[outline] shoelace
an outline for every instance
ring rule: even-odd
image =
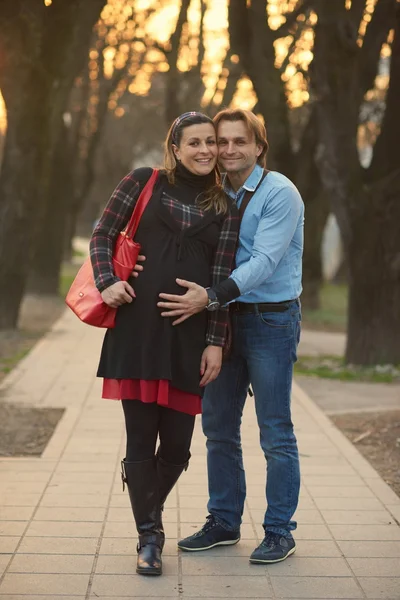
[[[208,515],[206,519],[206,523],[204,525],[199,531],[195,533],[193,537],[197,537],[206,533],[216,526],[217,524],[212,515]]]
[[[262,541],[262,545],[268,548],[272,548],[279,543],[279,538],[281,537],[280,535],[273,532],[266,532],[266,534],[264,540]]]

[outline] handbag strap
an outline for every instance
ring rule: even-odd
[[[125,233],[126,237],[134,238],[141,218],[146,207],[153,193],[153,190],[158,178],[159,173],[159,169],[154,169],[151,175],[143,189],[137,201],[133,211],[130,219],[125,229]]]
[[[239,228],[242,221],[244,214],[245,211],[251,199],[261,184],[262,182],[270,171],[266,169],[264,169],[262,177],[259,182],[256,188],[252,191],[248,191],[247,189],[243,197],[239,210]]]

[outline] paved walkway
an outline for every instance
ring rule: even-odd
[[[204,439],[197,422],[191,465],[168,501],[165,515],[167,542],[164,554],[164,577],[151,579],[135,575],[135,533],[126,493],[122,493],[119,477],[119,462],[123,452],[124,440],[121,410],[116,402],[100,400],[100,384],[94,376],[102,332],[82,325],[70,313],[66,313],[53,329],[5,380],[2,394],[14,402],[39,406],[66,407],[64,415],[41,458],[2,458],[0,465],[0,600],[122,599],[167,598],[240,598],[341,599],[363,598],[400,600],[400,500],[356,450],[298,386],[294,386],[293,409],[302,461],[302,487],[296,536],[298,552],[283,563],[267,567],[248,564],[248,556],[260,539],[264,502],[264,462],[259,448],[252,401],[248,401],[243,424],[243,435],[248,491],[241,542],[233,547],[215,549],[198,555],[177,553],[176,539],[194,532],[206,515],[206,472]]]

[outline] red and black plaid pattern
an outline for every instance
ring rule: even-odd
[[[140,186],[131,172],[121,181],[114,191],[106,207],[92,236],[90,244],[90,255],[93,268],[96,287],[102,291],[120,279],[114,275],[112,261],[113,247],[118,234],[123,230],[129,220],[139,195]],[[233,205],[224,218],[211,270],[213,286],[230,276],[234,262],[239,225],[238,210]],[[184,204],[163,192],[162,201],[182,229],[192,226],[204,216],[204,212],[198,206]],[[210,313],[206,341],[210,345],[224,346],[228,319],[228,308],[221,308],[220,310]]]
[[[182,229],[190,227],[199,221],[204,217],[204,211],[195,205],[187,205],[173,198],[163,191],[162,198],[162,202],[168,209],[176,221]]]
[[[94,231],[90,243],[90,256],[94,274],[95,284],[98,290],[101,292],[111,285],[120,280],[114,275],[112,259],[114,244],[120,232],[123,231],[129,220],[139,195],[140,187],[139,182],[135,180],[133,170],[122,179],[112,194]]]

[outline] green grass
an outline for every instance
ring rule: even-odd
[[[10,356],[0,358],[0,375],[4,376],[11,372],[14,367],[27,355],[30,350],[30,346],[28,348],[21,350]]]
[[[87,254],[87,253],[84,252],[75,248],[73,250],[73,257],[86,258]]]
[[[365,367],[353,365],[346,365],[342,357],[322,355],[317,357],[313,356],[301,356],[295,366],[295,374],[330,379],[345,381],[357,381],[379,383],[396,383],[400,382],[400,365],[395,366],[391,365],[377,365],[370,367]]]
[[[71,263],[65,263],[62,268],[61,277],[60,276],[59,295],[64,299],[75,277],[78,270],[79,270],[79,266]]]
[[[321,308],[317,310],[309,310],[303,306],[303,325],[311,329],[330,331],[346,332],[347,321],[348,290],[346,285],[342,284],[337,284],[325,283],[321,291]]]

